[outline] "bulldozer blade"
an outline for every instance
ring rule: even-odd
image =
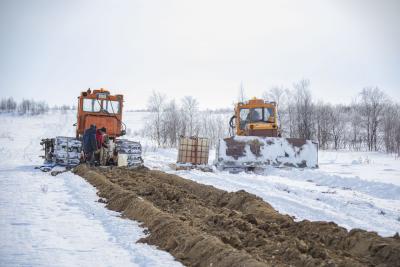
[[[234,172],[242,170],[253,170],[265,167],[269,165],[280,167],[313,168],[318,168],[318,143],[310,140],[294,138],[264,137],[242,136],[229,137],[231,138],[220,139],[216,151],[216,158],[214,163],[218,170],[228,169]]]

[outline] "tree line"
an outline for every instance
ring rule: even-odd
[[[64,105],[58,106],[56,105],[50,108],[48,104],[44,101],[40,101],[30,100],[24,99],[18,103],[11,97],[6,98],[2,98],[0,101],[0,113],[12,113],[20,115],[37,115],[47,113],[50,109],[53,110],[67,111],[76,108],[73,106]]]
[[[278,107],[278,121],[283,137],[302,138],[318,141],[320,149],[340,149],[378,151],[400,154],[400,103],[393,102],[379,87],[367,87],[361,90],[349,104],[333,104],[315,100],[312,95],[309,80],[304,79],[293,84],[292,88],[286,88],[277,86],[263,92],[263,99],[276,102]],[[233,114],[233,106],[230,110],[222,109],[218,111],[200,111],[198,101],[190,96],[185,96],[178,102],[174,99],[168,100],[164,94],[154,91],[148,101],[147,107],[150,112],[145,128],[142,132],[143,136],[148,136],[157,143],[158,147],[176,147],[180,136],[200,136],[209,138],[211,146],[215,145],[218,139],[229,136],[228,121]],[[243,85],[241,86],[238,99],[239,102],[245,100]]]
[[[186,96],[181,99],[179,103],[174,99],[168,100],[165,95],[159,92],[153,92],[148,101],[147,108],[151,113],[146,120],[145,128],[141,131],[143,136],[149,136],[160,147],[173,147],[177,146],[180,136],[200,136],[209,138],[211,146],[214,146],[217,140],[222,137],[227,136],[228,132],[227,126],[229,114],[224,111],[213,111],[209,110],[203,111],[199,111],[199,102],[191,96]]]
[[[333,104],[315,100],[312,95],[309,80],[303,79],[289,88],[278,86],[273,87],[263,93],[263,99],[276,102],[278,107],[278,121],[283,137],[303,138],[318,141],[320,149],[340,149],[378,151],[400,154],[400,104],[393,101],[379,87],[367,87],[361,90],[349,104]],[[228,122],[233,113],[233,107],[229,109],[199,111],[199,101],[191,96],[185,96],[179,101],[167,99],[166,95],[159,92],[153,92],[147,103],[147,110],[151,112],[146,121],[146,125],[142,132],[142,136],[149,136],[160,147],[176,147],[180,136],[200,136],[209,138],[211,147],[215,145],[218,139],[229,136]],[[0,99],[0,112],[33,115],[42,114],[48,112],[50,108],[46,102],[25,99],[18,103],[12,97]],[[246,101],[243,85],[241,85],[237,102]],[[76,108],[66,105],[53,107],[50,109],[65,111]]]
[[[311,93],[309,80],[301,80],[293,85],[294,88],[274,87],[264,93],[263,98],[276,102],[278,106],[278,117],[283,137],[294,137],[317,140],[321,149],[340,149],[378,151],[384,151],[388,153],[398,153],[400,156],[400,107],[399,103],[393,102],[382,90],[377,87],[367,87],[361,90],[349,104],[332,104],[314,100]]]
[[[5,98],[1,99],[0,104],[0,112],[5,113],[16,113],[22,115],[37,115],[45,113],[49,110],[49,107],[47,103],[43,101],[39,101],[23,99],[22,101],[18,103],[11,97],[7,98]]]

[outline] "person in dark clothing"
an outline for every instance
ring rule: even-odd
[[[96,134],[96,127],[93,123],[89,128],[85,130],[83,137],[83,148],[85,155],[86,160],[91,166],[94,162],[94,153],[97,149]]]

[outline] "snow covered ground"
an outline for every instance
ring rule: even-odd
[[[39,156],[42,152],[39,143],[41,137],[53,137],[57,135],[74,136],[75,111],[30,117],[0,115],[0,161],[0,232],[0,266],[68,266],[73,265],[96,266],[173,266],[180,265],[170,255],[151,246],[134,243],[145,234],[136,222],[119,218],[117,213],[107,210],[98,200],[95,189],[78,176],[68,173],[54,177],[33,168],[41,163]],[[183,177],[230,191],[243,189],[261,197],[279,211],[294,216],[298,219],[333,221],[349,229],[358,228],[375,231],[386,237],[400,231],[400,160],[382,153],[319,151],[319,170],[282,169],[270,168],[263,175],[242,173],[232,174],[225,172],[204,173],[199,171],[172,171],[168,165],[176,161],[177,153],[176,149],[153,149],[149,140],[137,135],[142,126],[146,113],[126,112],[124,116],[129,138],[141,141],[144,146],[144,159],[147,166],[178,174]],[[215,155],[212,150],[210,163]]]
[[[144,236],[143,229],[136,222],[120,218],[118,213],[110,211],[97,201],[96,190],[82,178],[71,173],[65,173],[54,177],[33,168],[43,162],[38,156],[41,152],[39,143],[41,137],[50,137],[57,134],[74,136],[72,124],[75,117],[74,113],[28,117],[20,117],[5,115],[0,115],[0,159],[2,163],[0,167],[0,266],[183,266],[174,260],[171,255],[146,244],[136,244],[137,240]]]
[[[373,181],[392,184],[400,186],[400,158],[396,157],[393,155],[389,155],[377,152],[346,152],[324,151],[319,155],[320,169],[333,174],[339,175],[343,177],[358,177],[363,180]]]

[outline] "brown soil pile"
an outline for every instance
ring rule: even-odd
[[[97,168],[91,169],[82,165],[75,168],[75,173],[83,177],[98,189],[99,196],[107,199],[107,208],[121,212],[124,217],[139,221],[150,230],[150,235],[140,241],[154,245],[169,252],[185,265],[192,266],[350,266],[400,266],[400,241],[399,237],[383,238],[374,233],[356,229],[349,232],[335,223],[302,221],[297,223],[289,216],[280,214],[260,198],[244,191],[231,193],[185,179],[178,176],[146,169],[130,170],[121,168],[105,169]]]

